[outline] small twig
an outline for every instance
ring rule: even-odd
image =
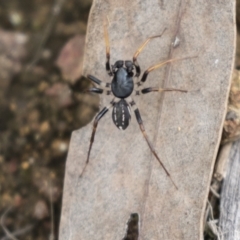
[[[205,214],[205,232],[208,232],[210,230],[212,234],[213,234],[218,238],[216,239],[221,240],[220,235],[221,237],[221,232],[218,226],[217,227],[218,221],[218,219],[214,219],[213,212],[213,208],[209,200],[207,202],[207,206]]]
[[[7,235],[7,237],[13,240],[17,240],[17,238],[15,238],[13,234],[8,230],[4,223],[5,221],[5,219],[7,215],[12,208],[13,207],[8,207],[6,211],[5,211],[1,217],[1,225],[5,234]]]
[[[32,230],[34,226],[33,224],[30,224],[21,229],[17,230],[13,232],[12,233],[13,236],[19,236],[31,231]],[[7,236],[3,236],[5,237],[1,238],[1,240],[7,240],[12,239]]]
[[[11,211],[12,207],[10,206],[3,214],[1,217],[1,225],[5,234],[7,235],[3,237],[0,240],[10,240],[8,239],[15,240],[19,240],[14,236],[19,236],[24,234],[30,231],[31,231],[34,226],[33,224],[28,225],[25,227],[21,229],[19,229],[15,231],[12,233],[8,230],[4,223],[5,221],[5,219],[8,213]]]
[[[52,187],[51,180],[49,185],[50,189],[50,203],[51,219],[51,232],[49,238],[49,240],[54,240],[54,216],[53,201],[52,191]]]
[[[223,237],[223,235],[220,230],[218,226],[217,226],[218,224],[218,220],[212,220],[207,223],[209,228],[212,232],[217,238],[215,239],[219,240],[223,240],[222,235]]]
[[[211,184],[210,189],[211,193],[217,198],[219,199],[220,198],[220,194],[218,193],[217,192],[213,187]]]
[[[33,58],[33,59],[27,68],[27,71],[31,69],[38,61],[42,52],[42,50],[48,39],[56,22],[57,18],[60,13],[65,0],[55,0],[55,2],[52,8],[51,15],[51,16],[46,27],[44,31],[37,50]]]

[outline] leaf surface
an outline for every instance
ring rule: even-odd
[[[206,1],[183,0],[173,1],[139,0],[133,1],[99,0],[93,2],[89,20],[83,69],[84,75],[91,74],[106,82],[112,81],[105,70],[105,47],[103,27],[106,16],[109,21],[108,29],[112,64],[118,60],[131,60],[136,50],[148,37],[160,34],[167,27],[163,37],[152,39],[137,59],[143,71],[155,64],[167,59],[192,57],[181,61],[176,61],[150,73],[144,87],[169,87],[189,90],[187,93],[176,92],[154,93],[133,97],[140,111],[146,131],[159,156],[178,187],[177,191],[164,171],[152,154],[145,141],[133,114],[130,126],[124,131],[118,130],[112,121],[111,111],[100,120],[88,165],[82,178],[78,177],[85,164],[92,128],[92,123],[73,133],[67,162],[60,233],[60,239],[65,240],[107,239],[120,240],[125,236],[127,223],[132,213],[138,213],[140,221],[139,226],[139,239],[149,240],[164,239],[202,239],[203,225],[203,214],[213,167],[220,139],[228,94],[235,50],[234,0]],[[110,104],[112,96],[101,95],[101,108]]]

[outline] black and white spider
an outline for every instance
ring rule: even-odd
[[[113,94],[114,97],[109,106],[105,107],[99,112],[95,118],[93,125],[93,129],[91,137],[86,163],[80,176],[82,175],[89,161],[90,154],[95,134],[99,120],[106,114],[111,107],[113,108],[112,115],[112,119],[117,128],[124,130],[128,127],[130,121],[131,115],[130,107],[134,112],[141,131],[151,151],[162,167],[176,188],[177,188],[176,184],[173,181],[168,171],[158,156],[147,136],[139,110],[136,105],[136,104],[131,96],[134,91],[134,87],[136,87],[135,94],[138,95],[153,92],[173,91],[188,92],[184,90],[169,88],[164,89],[155,87],[145,88],[139,88],[147,79],[149,72],[150,72],[162,66],[162,65],[181,59],[170,59],[159,63],[147,69],[143,74],[140,80],[135,83],[133,79],[134,77],[134,69],[135,71],[135,77],[138,78],[141,74],[141,69],[137,61],[138,56],[150,40],[154,38],[161,37],[165,30],[165,28],[161,35],[150,37],[139,47],[133,57],[132,61],[128,60],[126,61],[120,60],[116,61],[114,65],[110,66],[110,48],[108,34],[106,28],[105,29],[106,55],[106,70],[109,75],[113,77],[111,83],[105,83],[95,77],[91,75],[86,76],[94,83],[100,86],[100,88],[94,87],[89,89],[88,91],[100,94],[104,93],[108,95]]]

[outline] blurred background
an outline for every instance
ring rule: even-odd
[[[26,0],[22,1],[16,0],[0,0],[0,225],[0,240],[14,239],[35,240],[58,239],[57,235],[60,220],[62,191],[64,178],[64,169],[69,143],[72,131],[86,125],[93,117],[98,108],[98,98],[92,95],[84,93],[85,89],[89,87],[89,81],[81,77],[81,68],[84,46],[86,27],[89,12],[91,5],[91,0]]]

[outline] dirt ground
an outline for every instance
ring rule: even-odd
[[[77,0],[58,0],[54,1],[44,0],[27,0],[23,1],[13,0],[0,0],[0,149],[0,239],[19,239],[29,240],[58,239],[57,235],[60,218],[61,202],[65,163],[71,132],[87,124],[98,109],[98,99],[83,92],[90,85],[86,79],[81,79],[81,67],[87,19],[91,4],[90,0],[81,1]]]

